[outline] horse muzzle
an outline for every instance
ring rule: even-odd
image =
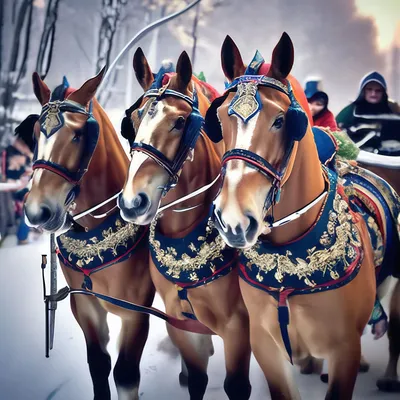
[[[148,195],[143,192],[139,192],[132,200],[127,200],[122,194],[118,197],[117,204],[121,211],[121,216],[124,220],[128,222],[132,222],[141,225],[147,225],[154,218],[156,211],[152,213],[152,202]]]
[[[250,213],[246,214],[246,224],[237,224],[233,226],[228,222],[224,219],[220,208],[216,208],[214,212],[214,223],[220,234],[228,246],[235,248],[241,249],[248,248],[254,245],[256,241],[258,236],[259,224],[254,216],[253,217]]]

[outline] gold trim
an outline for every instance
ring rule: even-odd
[[[197,240],[203,243],[197,248],[192,241],[189,245],[189,249],[197,254],[193,258],[184,252],[180,257],[174,248],[168,247],[165,249],[161,247],[160,241],[155,239],[157,220],[155,220],[151,223],[149,233],[149,242],[153,249],[157,260],[161,265],[162,267],[167,268],[166,274],[170,275],[173,279],[179,279],[182,272],[186,271],[190,271],[189,278],[192,281],[196,281],[199,279],[196,272],[208,263],[218,258],[222,260],[223,258],[222,251],[226,246],[221,236],[218,234],[214,241],[210,243],[207,240],[214,228],[214,222],[209,218],[206,228],[205,236],[198,236]],[[215,273],[215,265],[210,265],[210,272]]]
[[[319,242],[325,248],[321,250],[316,250],[316,246],[307,250],[308,255],[305,259],[298,257],[294,258],[292,253],[288,250],[285,255],[274,253],[259,253],[261,243],[259,242],[252,248],[243,251],[244,256],[248,259],[247,267],[251,268],[255,264],[260,270],[256,277],[259,282],[262,282],[264,278],[259,272],[268,273],[276,269],[275,278],[279,283],[283,283],[285,275],[296,276],[308,286],[314,287],[318,284],[310,279],[312,274],[318,271],[324,273],[329,273],[332,279],[336,279],[340,276],[335,269],[336,265],[340,262],[344,263],[346,270],[349,265],[345,256],[353,261],[356,257],[356,252],[354,247],[361,247],[361,240],[359,232],[357,228],[353,223],[351,214],[347,203],[337,192],[333,202],[333,210],[330,211],[327,227],[327,231],[323,232]],[[334,235],[336,236],[334,243],[332,242]]]
[[[238,97],[235,101],[230,107],[233,111],[243,119],[246,120],[258,110],[259,106],[255,96],[257,92],[257,83],[253,82],[248,82],[244,83],[239,83],[237,89],[238,93]]]
[[[123,223],[119,218],[115,222],[115,231],[113,231],[113,226],[101,232],[103,239],[99,240],[97,237],[93,237],[88,240],[84,240],[76,239],[62,235],[59,237],[63,248],[68,254],[68,260],[72,262],[71,256],[74,255],[80,259],[76,264],[80,269],[94,261],[94,257],[98,257],[102,263],[104,260],[102,253],[110,250],[114,256],[118,256],[117,248],[120,246],[128,247],[128,243],[130,239],[136,240],[134,239],[141,226],[130,223]]]

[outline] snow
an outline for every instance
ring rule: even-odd
[[[47,247],[48,241],[46,236],[33,244],[15,248],[16,238],[10,236],[0,250],[0,399],[9,400],[86,400],[92,398],[91,382],[86,362],[86,351],[82,332],[75,321],[69,308],[69,300],[59,303],[56,315],[56,324],[54,348],[48,360],[44,356],[44,309],[42,296],[40,263],[42,253],[49,253]],[[150,335],[142,358],[140,395],[142,400],[165,399],[183,400],[189,398],[186,389],[179,386],[180,359],[175,351],[164,351],[171,346],[166,338],[166,330],[163,322],[151,316]],[[398,399],[398,394],[382,394],[376,389],[375,382],[385,369],[388,356],[388,344],[386,336],[378,341],[373,341],[371,334],[363,336],[363,350],[367,360],[371,362],[370,373],[359,375],[354,399]],[[204,400],[218,400],[227,398],[223,390],[224,364],[222,341],[218,338],[214,338],[215,354],[210,360],[209,371],[209,383]],[[309,400],[324,398],[326,387],[317,376],[300,376],[298,369],[294,368],[295,378],[303,398]],[[252,400],[269,399],[269,394],[262,372],[253,358],[251,368]],[[120,322],[117,317],[109,316],[111,339],[109,349],[114,363],[116,359],[116,340]],[[110,376],[113,399],[117,398],[114,383]],[[65,283],[60,271],[59,276],[59,288],[63,287]],[[156,307],[163,309],[162,301],[157,297],[155,303]],[[162,341],[164,350],[159,349]]]

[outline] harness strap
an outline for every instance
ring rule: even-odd
[[[278,319],[280,327],[281,335],[288,355],[290,360],[291,364],[293,364],[292,356],[292,352],[290,340],[288,331],[289,319],[289,311],[287,301],[288,296],[295,290],[293,289],[288,289],[280,292],[278,302]]]
[[[91,291],[84,289],[76,289],[65,287],[55,295],[46,296],[47,301],[53,301],[57,302],[66,298],[68,294],[75,295],[77,294],[90,295],[114,305],[125,309],[150,315],[152,315],[165,321],[174,327],[178,329],[195,333],[211,335],[216,334],[207,327],[196,320],[191,319],[185,320],[181,320],[171,316],[153,307],[148,307],[110,296]]]

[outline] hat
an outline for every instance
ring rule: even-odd
[[[304,91],[307,98],[308,99],[309,99],[314,96],[314,94],[318,92],[322,92],[322,84],[321,80],[317,79],[312,79],[314,80],[309,80],[306,82]]]

